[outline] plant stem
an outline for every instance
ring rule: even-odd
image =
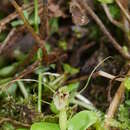
[[[126,9],[125,9],[119,0],[115,0],[115,1],[120,8],[123,13],[129,22],[130,24],[130,16]]]
[[[97,109],[92,106],[81,101],[74,99],[70,101],[70,103],[75,104],[76,104],[85,108],[89,110],[95,110]]]
[[[129,60],[130,58],[130,54],[127,54],[125,53],[120,45],[111,34],[107,29],[103,23],[100,19],[96,14],[87,3],[86,0],[81,0],[83,1],[79,0],[75,0],[80,4],[81,8],[84,8],[87,12],[95,21],[99,26],[102,31],[108,38],[110,42],[115,48],[116,49],[117,49],[120,54],[125,58]],[[115,0],[118,1],[120,0]]]
[[[107,115],[105,121],[105,130],[109,130],[110,128],[109,120],[113,118],[117,109],[121,102],[121,100],[125,92],[124,80],[120,85],[116,93],[115,94],[115,95],[111,103],[110,104],[109,108],[108,109]],[[130,75],[130,69],[127,74],[128,75]]]
[[[88,78],[86,85],[85,84],[84,88],[81,89],[79,93],[82,93],[87,87],[88,86],[93,74],[97,69],[100,65],[101,65],[107,60],[112,57],[110,56],[108,57],[107,57],[100,62],[93,70]]]
[[[39,73],[38,78],[38,82],[39,80],[38,85],[38,112],[40,113],[41,112],[42,102],[42,73]]]
[[[20,89],[25,98],[28,98],[28,94],[26,89],[22,81],[17,81]]]
[[[41,15],[40,16],[41,21],[40,32],[41,35],[44,40],[47,38],[48,34],[48,28],[49,30],[48,25],[48,0],[42,0],[43,2],[43,10]]]
[[[66,130],[67,128],[67,119],[66,108],[62,108],[64,109],[60,110],[59,119],[60,130]]]
[[[35,30],[38,34],[39,29],[38,28],[38,0],[34,0],[34,20],[35,26]]]
[[[37,42],[39,47],[41,47],[44,53],[44,57],[48,56],[47,55],[47,52],[45,46],[45,41],[40,38],[40,37],[33,29],[30,25],[27,19],[25,18],[21,8],[20,7],[16,2],[15,0],[12,0],[10,1],[11,3],[15,8],[20,17],[23,21],[25,26],[30,33],[31,33],[33,37]]]

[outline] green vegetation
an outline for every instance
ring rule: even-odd
[[[130,62],[130,56],[129,52],[130,48],[130,37],[128,32],[130,32],[130,20],[128,0],[123,4],[123,0],[117,1],[119,0],[72,0],[62,1],[41,0],[43,1],[35,0],[31,1],[27,0],[18,1],[12,0],[7,1],[1,0],[0,17],[0,105],[0,130],[111,130],[130,130],[130,70],[129,66]]]

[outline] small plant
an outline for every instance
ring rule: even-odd
[[[63,87],[59,89],[55,94],[53,98],[54,102],[54,103],[56,107],[59,111],[59,121],[60,129],[62,130],[66,130],[67,128],[67,113],[66,113],[69,100],[69,93],[66,87]]]
[[[0,130],[109,130],[111,129],[130,130],[130,55],[130,27],[129,0],[47,0],[1,0],[0,5]]]

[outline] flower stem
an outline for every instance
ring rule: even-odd
[[[22,81],[18,81],[18,84],[21,91],[25,98],[28,98],[28,93]]]
[[[38,0],[34,0],[34,20],[35,26],[35,30],[38,34],[39,29],[38,28]]]
[[[62,108],[64,109],[60,110],[59,119],[60,130],[66,130],[67,128],[67,119],[66,108]]]
[[[39,80],[38,85],[38,112],[40,113],[41,112],[42,104],[42,73],[39,73],[38,78],[38,82]]]

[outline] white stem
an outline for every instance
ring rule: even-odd
[[[82,95],[78,93],[77,92],[76,96],[79,100],[85,103],[85,104],[93,106],[93,104],[86,98]]]

